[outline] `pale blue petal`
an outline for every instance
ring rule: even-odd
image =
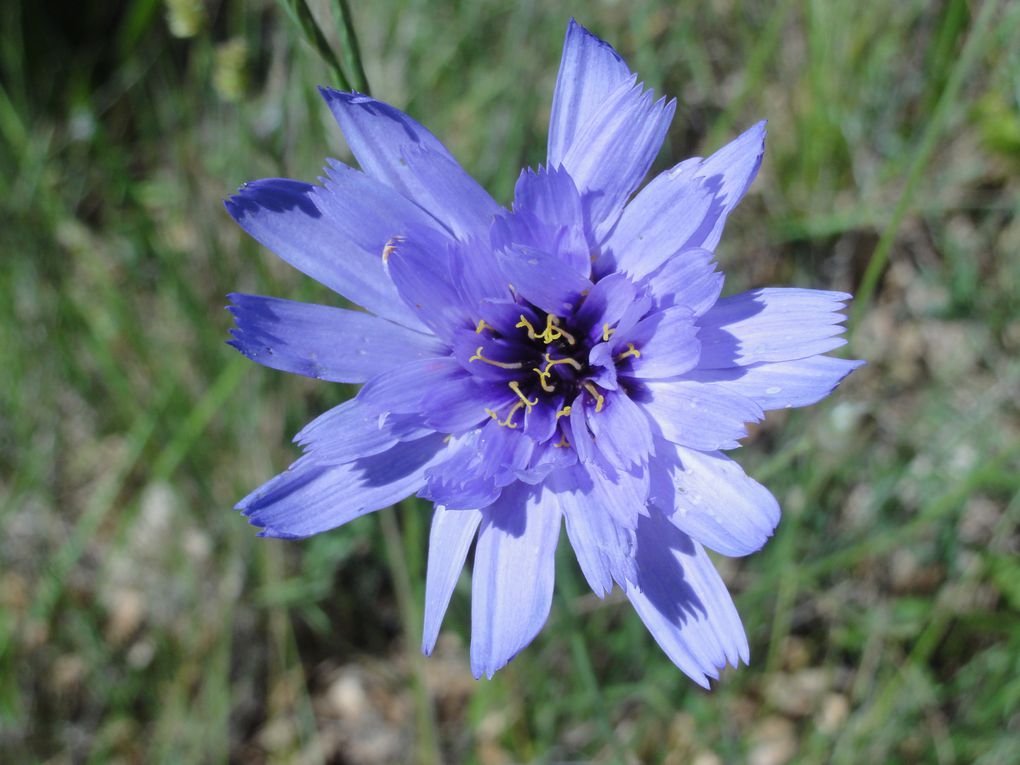
[[[442,352],[444,348],[435,337],[423,334],[363,312],[260,296],[234,293],[228,296],[233,304],[230,308],[237,326],[231,330],[232,339],[229,343],[250,359],[275,369],[336,382],[359,383],[409,361],[434,356]]]
[[[390,203],[400,196],[359,173],[358,192],[341,197],[350,212],[346,217],[324,211],[324,190],[311,184],[284,179],[267,179],[247,184],[225,202],[226,209],[247,233],[292,266],[355,303],[377,315],[416,329],[424,328],[409,309],[396,298],[396,290],[384,271],[380,257],[386,241],[408,225],[403,208]]]
[[[657,512],[642,518],[637,531],[637,551],[638,583],[625,586],[627,596],[656,641],[673,662],[692,679],[707,688],[709,679],[717,679],[722,668],[728,663],[736,667],[740,661],[749,662],[749,651],[745,633],[729,593],[701,545],[673,526]]]
[[[678,253],[689,248],[687,243],[696,232],[711,208],[714,198],[712,191],[702,183],[690,180],[686,172],[674,177],[675,168],[655,177],[625,208],[617,225],[603,247],[604,258],[610,258],[615,262],[617,270],[628,273],[634,280],[639,280],[659,268]]]
[[[844,304],[852,297],[846,293],[794,288],[768,288],[743,293],[719,300],[712,309],[699,319],[701,352],[698,368],[711,369],[800,359],[827,352],[847,343],[841,336]]]
[[[721,237],[726,218],[743,197],[757,175],[764,153],[767,123],[763,120],[700,163],[695,172],[714,192],[715,200],[701,227],[689,239],[686,246],[697,246],[714,251]]]
[[[516,484],[507,489],[496,503],[485,509],[476,547],[472,583],[471,667],[475,677],[491,677],[529,643],[541,629],[549,615],[554,583],[554,560],[561,522],[560,512],[556,506],[543,500],[543,489]]]
[[[295,436],[294,441],[300,445],[311,460],[319,464],[340,464],[387,450],[399,441],[415,440],[429,434],[434,429],[422,427],[419,417],[412,415],[382,415],[355,399],[351,399],[327,411],[308,424]]]
[[[687,380],[664,382],[646,382],[637,396],[640,405],[654,421],[666,439],[680,445],[703,450],[739,447],[739,439],[747,436],[746,423],[760,421],[764,416],[763,410],[753,401],[735,392]]]
[[[615,224],[624,205],[646,175],[661,146],[675,110],[675,99],[667,102],[663,98],[653,102],[651,91],[643,91],[643,85],[625,82],[608,96],[602,108],[587,123],[563,158],[563,167],[569,172],[581,194],[589,229],[597,241],[601,242]]]
[[[254,526],[262,527],[261,536],[289,538],[304,537],[334,528],[363,515],[395,503],[413,493],[423,482],[425,472],[444,448],[442,434],[435,434],[413,441],[399,443],[384,452],[340,465],[320,465],[304,456],[284,472],[257,489],[236,506]]]
[[[433,515],[430,534],[426,582],[422,651],[426,655],[431,655],[439,633],[440,627],[482,516],[479,510],[452,510],[437,504]]]
[[[720,369],[696,369],[685,375],[689,379],[712,385],[717,385],[740,394],[754,401],[766,411],[776,409],[806,406],[816,403],[830,394],[849,373],[863,365],[865,361],[847,360],[824,356],[813,356],[803,359]]]
[[[677,527],[712,550],[727,556],[743,556],[759,550],[772,534],[780,518],[780,509],[776,500],[766,488],[747,476],[737,463],[720,452],[703,452],[669,444],[660,440],[656,445],[655,475],[650,491],[651,501],[659,507]]]
[[[724,283],[724,274],[715,271],[714,253],[708,250],[696,248],[682,251],[671,257],[659,268],[644,278],[641,284],[655,300],[657,307],[661,309],[673,306],[687,307],[695,317],[700,317],[717,302]]]
[[[386,374],[377,376],[368,381],[357,395],[357,399],[368,408],[381,414],[398,413],[421,413],[423,398],[437,387],[444,385],[463,376],[463,369],[454,359],[446,357],[413,361],[395,368]]]
[[[548,161],[551,166],[558,166],[583,128],[601,109],[609,95],[631,76],[628,66],[611,46],[571,19],[567,31],[551,109],[548,145]]]
[[[564,518],[568,537],[583,573],[594,593],[601,598],[611,590],[614,582],[638,581],[634,558],[636,544],[633,526],[629,527],[616,524],[612,515],[592,505],[591,497],[594,487],[587,471],[576,465],[573,469],[555,471],[547,480],[549,502],[556,502]]]

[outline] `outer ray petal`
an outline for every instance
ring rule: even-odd
[[[545,501],[542,489],[515,484],[507,489],[497,502],[485,509],[476,547],[472,586],[471,666],[474,677],[491,677],[529,643],[540,630],[548,616],[554,584],[554,554],[559,535],[561,520],[558,508]]]
[[[625,588],[628,597],[656,641],[673,662],[694,680],[707,688],[709,678],[716,679],[719,671],[728,663],[736,667],[739,660],[748,661],[749,653],[746,636],[731,598],[701,545],[670,524],[656,511],[642,519],[637,531],[637,553],[638,583]]]
[[[610,45],[592,34],[571,18],[567,31],[559,72],[553,98],[549,127],[548,156],[549,165],[554,167],[559,165],[579,134],[602,106],[609,95],[632,75],[624,61]]]
[[[420,419],[414,415],[395,415],[385,416],[367,407],[357,399],[350,399],[320,415],[307,425],[295,436],[294,441],[302,446],[310,460],[318,464],[336,465],[377,454],[390,448],[400,441],[415,440],[431,433],[434,429],[422,427]]]
[[[790,361],[824,353],[845,344],[846,340],[841,338],[844,304],[852,297],[846,293],[794,288],[770,288],[751,291],[722,299],[699,320],[700,330],[698,335],[702,348],[698,368],[714,369],[768,362]]]
[[[368,513],[390,505],[413,493],[423,483],[425,470],[443,449],[443,435],[435,434],[417,440],[398,444],[384,452],[341,465],[319,465],[305,457],[297,461],[285,472],[272,479],[236,505],[254,526],[263,527],[260,535],[285,538],[300,538],[331,529]]]
[[[675,99],[667,102],[663,98],[653,102],[651,91],[643,91],[643,85],[624,82],[614,93],[610,94],[602,108],[586,125],[563,158],[563,167],[567,169],[581,193],[589,228],[596,241],[601,242],[613,227],[626,202],[644,178],[661,146],[675,111]]]
[[[336,382],[361,383],[410,360],[435,356],[444,350],[435,337],[414,331],[363,312],[260,296],[234,293],[229,296],[233,304],[230,308],[237,324],[230,344],[250,359],[275,369]]]
[[[482,515],[479,510],[450,510],[438,504],[434,511],[430,534],[425,597],[425,605],[422,649],[424,654],[431,655],[435,645],[443,619],[458,579],[462,570],[471,544],[475,537]]]
[[[400,206],[380,205],[380,199],[400,196],[363,176],[357,179],[358,192],[338,196],[350,214],[343,216],[325,210],[321,189],[310,184],[284,179],[267,179],[247,184],[225,202],[226,209],[246,232],[289,264],[333,290],[377,315],[416,329],[424,328],[400,300],[395,300],[396,290],[383,270],[380,255],[387,239],[402,230],[409,222],[400,216]],[[379,209],[391,213],[384,224],[379,219]]]
[[[673,445],[659,440],[656,445],[657,456],[649,500],[663,511],[678,528],[712,550],[727,556],[743,556],[759,550],[772,534],[780,519],[780,506],[767,489],[746,475],[738,464],[720,452],[704,452]]]
[[[546,484],[550,492],[549,500],[557,503],[564,517],[568,536],[583,573],[594,593],[601,598],[611,590],[614,582],[637,581],[634,554],[636,545],[634,529],[617,523],[611,514],[591,505],[595,487],[588,472],[579,466],[558,471],[550,475]]]
[[[754,402],[735,392],[718,387],[705,385],[687,379],[667,382],[646,382],[640,393],[639,403],[659,428],[666,439],[674,443],[700,450],[711,450],[739,447],[739,439],[747,435],[745,423],[760,421],[764,416],[763,410]]]
[[[807,358],[722,369],[696,369],[685,375],[689,379],[731,390],[755,402],[765,410],[806,406],[816,403],[830,394],[849,373],[863,365],[864,361],[848,360],[824,356],[812,356]]]

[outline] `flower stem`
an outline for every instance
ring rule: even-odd
[[[352,75],[351,79],[355,89],[370,96],[370,88],[362,62],[360,48],[356,32],[354,27],[348,2],[347,0],[335,0],[335,12],[339,22],[337,26],[346,65]]]
[[[306,0],[277,0],[281,6],[299,29],[306,43],[316,51],[329,67],[341,90],[349,91],[353,89],[332,47],[329,43],[307,4]]]

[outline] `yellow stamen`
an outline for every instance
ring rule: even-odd
[[[573,367],[574,369],[579,371],[583,368],[581,364],[574,359],[567,357],[560,359],[552,359],[548,353],[543,355],[546,362],[546,371],[553,366],[560,364],[567,364]]]
[[[488,329],[493,330],[494,328],[489,325],[482,319],[480,319],[476,327],[475,332],[476,334],[480,334],[483,330]]]
[[[571,446],[565,435],[561,434],[561,438],[559,442],[555,443],[554,446],[555,447],[565,448]]]
[[[501,362],[485,358],[482,354],[483,346],[479,346],[473,356],[469,358],[468,362],[479,361],[498,367],[506,369],[519,369],[523,367],[523,363],[519,362]]]
[[[583,386],[596,400],[596,404],[595,411],[596,413],[601,411],[603,407],[605,399],[603,395],[598,392],[593,383],[589,382],[584,382]]]
[[[508,387],[517,395],[523,404],[529,409],[539,402],[537,396],[533,401],[529,401],[520,389],[518,381],[512,381],[508,383]]]
[[[449,444],[453,438],[452,434],[448,434],[448,435],[444,437],[443,442],[445,444]]]
[[[608,341],[613,333],[615,332],[615,329],[610,327],[608,323],[604,323],[602,330],[602,337],[603,341]]]
[[[557,419],[564,416],[569,416],[571,413],[571,406],[567,405],[559,410],[556,414]]]
[[[634,343],[627,343],[628,350],[616,356],[615,359],[617,361],[621,361],[629,356],[633,356],[636,358],[640,358],[641,352],[635,348]]]
[[[498,414],[492,409],[486,408],[485,411],[500,427],[507,427],[515,430],[518,424],[512,421],[514,414],[525,405],[521,402],[516,402],[512,408],[509,411],[506,417],[503,421],[500,421]]]
[[[384,247],[382,253],[382,260],[384,264],[387,264],[390,256],[396,248],[399,243],[406,241],[406,237],[397,235],[390,238]]]
[[[576,344],[575,338],[568,332],[559,326],[559,318],[552,314],[547,314],[547,320],[545,329],[538,337],[548,344],[560,338],[565,338],[570,345]]]
[[[532,368],[532,370],[539,375],[540,385],[545,392],[552,392],[556,389],[553,385],[547,382],[547,378],[552,375],[547,366],[546,370],[541,370],[537,368]]]
[[[532,324],[528,321],[524,315],[520,315],[519,321],[515,326],[515,328],[525,328],[529,339],[534,340],[539,338]]]

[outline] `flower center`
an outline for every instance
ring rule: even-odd
[[[554,435],[559,431],[560,439],[553,446],[566,447],[570,445],[560,419],[571,414],[573,402],[578,398],[595,413],[601,413],[606,404],[606,392],[597,381],[598,365],[589,362],[590,345],[609,341],[616,329],[608,324],[603,324],[600,333],[591,341],[590,335],[560,316],[545,312],[544,327],[538,317],[543,314],[529,305],[524,305],[513,332],[503,333],[483,320],[479,320],[474,332],[484,341],[469,359],[469,363],[489,365],[507,371],[507,385],[515,399],[498,407],[484,410],[499,426],[514,429],[525,424],[525,418],[537,407],[548,407],[541,418],[548,423],[552,418]],[[613,363],[618,363],[630,356],[639,357],[641,352],[631,343],[627,343],[627,349],[613,358]],[[500,342],[499,350],[486,351],[492,341]]]

